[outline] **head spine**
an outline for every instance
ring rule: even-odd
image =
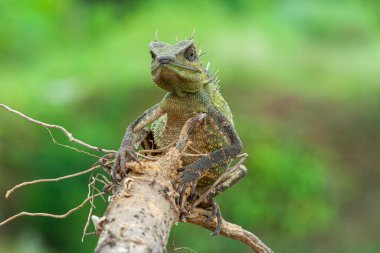
[[[211,79],[213,84],[214,84],[215,89],[219,91],[220,86],[219,85],[220,80],[218,76],[219,69],[212,68],[214,69],[210,70],[210,62],[208,62],[205,69],[206,72]]]

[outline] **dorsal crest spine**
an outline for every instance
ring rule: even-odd
[[[214,85],[217,90],[219,91],[220,86],[219,85],[220,80],[218,76],[219,69],[212,68],[214,69],[210,70],[210,62],[208,62],[206,66],[205,70],[209,76],[211,78]]]

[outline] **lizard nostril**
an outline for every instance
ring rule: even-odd
[[[160,59],[160,63],[165,64],[171,63],[170,62],[170,60],[168,59]]]
[[[162,64],[168,64],[172,61],[173,57],[169,56],[161,56],[156,59]]]

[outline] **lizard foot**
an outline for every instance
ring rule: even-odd
[[[110,161],[115,158],[116,154],[114,153],[111,153],[107,154],[99,158],[98,162],[100,165],[101,166],[107,170],[110,171],[112,170],[112,168],[109,164]]]
[[[221,212],[219,206],[215,201],[216,200],[211,199],[210,202],[212,208],[212,212],[208,218],[207,218],[206,222],[212,222],[216,216],[217,222],[216,227],[214,231],[209,235],[214,236],[215,236],[219,235],[221,230],[222,230],[222,224],[223,220]]]
[[[116,183],[121,180],[121,179],[127,175],[125,167],[126,163],[133,160],[139,163],[140,163],[139,159],[138,158],[138,153],[130,147],[123,147],[117,152],[112,169],[111,177],[113,182]],[[119,167],[120,169],[120,178],[118,178],[117,172]]]
[[[177,185],[177,187],[175,187],[176,191],[179,195],[180,196],[176,198],[176,204],[182,207],[184,203],[186,200],[186,192],[189,187],[190,189],[190,195],[194,195],[198,181],[200,177],[200,175],[197,171],[181,168],[177,170],[179,171],[183,171],[183,173],[178,176],[172,182],[173,186]]]

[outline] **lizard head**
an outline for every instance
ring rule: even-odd
[[[199,59],[200,54],[198,53],[194,43],[193,37],[187,40],[180,41],[173,45],[155,40],[150,43],[150,53],[152,58],[151,69],[152,79],[158,86],[167,91],[173,92],[179,96],[183,96],[185,92],[195,92],[201,89],[203,85],[211,81],[210,76],[204,69]]]

